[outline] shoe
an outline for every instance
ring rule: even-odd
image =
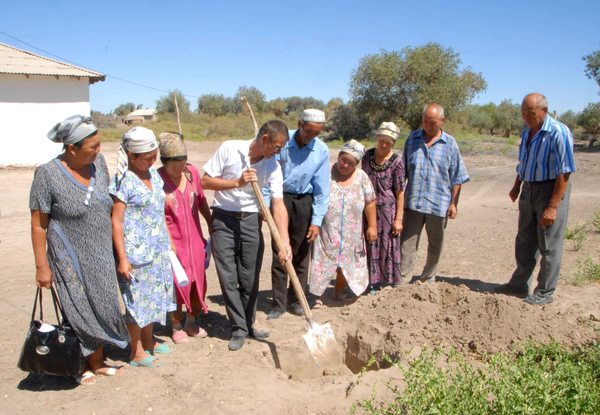
[[[257,329],[251,328],[249,333],[249,337],[256,339],[263,339],[269,337],[270,333],[265,331],[261,331]]]
[[[501,285],[494,290],[494,293],[513,296],[521,298],[526,298],[528,295],[528,291],[523,290],[515,287],[507,283]]]
[[[303,316],[304,314],[304,312],[300,304],[294,304],[289,307],[289,312],[294,315],[299,316]]]
[[[549,304],[553,302],[553,297],[549,296],[550,297],[541,296],[537,294],[531,294],[526,297],[524,301],[525,302],[532,305],[542,305]]]
[[[153,362],[158,359],[157,358],[153,356],[149,356],[140,362],[130,361],[130,366],[135,367],[146,367],[150,368],[154,367],[158,367],[164,364],[164,362],[160,362],[155,364]]]
[[[274,309],[268,314],[268,315],[266,319],[269,320],[276,319],[280,317],[281,315],[285,313],[285,311],[278,311]]]
[[[245,339],[245,337],[241,336],[233,336],[230,341],[228,345],[229,350],[231,351],[235,351],[240,350],[243,346]]]

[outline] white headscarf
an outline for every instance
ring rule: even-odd
[[[350,142],[346,143],[340,151],[340,153],[345,153],[349,154],[353,156],[360,162],[365,153],[365,149],[364,146],[357,141],[355,140],[351,140]]]
[[[120,181],[128,168],[128,162],[127,151],[136,154],[140,154],[150,152],[158,148],[158,144],[154,134],[151,130],[143,127],[135,127],[122,135],[122,141],[118,151],[117,170],[117,180]]]

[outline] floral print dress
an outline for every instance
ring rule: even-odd
[[[165,221],[165,194],[163,190],[163,181],[155,168],[150,168],[152,191],[132,171],[127,171],[118,185],[114,175],[109,187],[109,192],[127,205],[125,211],[123,224],[126,255],[133,269],[134,278],[128,280],[119,275],[119,285],[127,311],[128,324],[134,323],[129,321],[132,317],[140,328],[154,322],[165,325],[168,312],[176,310],[176,306],[173,285],[173,277],[169,255],[171,247]]]
[[[313,244],[309,291],[318,296],[324,293],[331,280],[335,277],[336,269],[341,268],[351,290],[357,295],[362,294],[368,285],[369,281],[365,240],[363,230],[364,209],[367,204],[375,200],[376,196],[370,179],[363,170],[357,169],[354,183],[349,187],[342,187],[333,178],[333,170],[330,177],[330,199],[327,213],[323,221],[319,235]]]

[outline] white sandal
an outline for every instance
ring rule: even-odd
[[[73,376],[73,377],[79,385],[85,386],[89,386],[93,385],[97,382],[95,381],[92,383],[81,383],[84,381],[91,378],[95,378],[95,374],[88,370],[79,375]]]

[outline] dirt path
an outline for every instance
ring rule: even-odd
[[[565,246],[561,279],[554,304],[541,308],[528,307],[518,299],[490,294],[492,289],[509,278],[514,268],[514,243],[518,215],[517,206],[509,202],[508,193],[514,179],[515,159],[497,156],[464,157],[472,181],[463,187],[458,218],[448,225],[448,237],[439,271],[441,283],[433,285],[411,285],[360,298],[355,304],[345,305],[331,301],[314,315],[319,322],[330,321],[345,356],[346,366],[327,369],[325,375],[313,365],[301,337],[305,330],[304,319],[286,314],[276,321],[265,321],[271,298],[270,270],[271,252],[268,248],[263,262],[256,327],[273,333],[266,341],[249,340],[240,352],[227,351],[229,331],[214,265],[208,269],[208,302],[210,313],[200,320],[210,337],[179,346],[175,353],[164,358],[166,365],[156,369],[136,369],[127,367],[127,374],[116,378],[100,378],[94,387],[77,387],[72,379],[29,376],[15,367],[27,329],[35,290],[33,257],[30,240],[28,196],[34,170],[0,170],[0,260],[3,284],[0,290],[0,317],[3,323],[0,383],[1,414],[44,413],[116,414],[201,412],[218,414],[261,413],[278,414],[347,413],[352,403],[370,395],[375,381],[400,375],[397,370],[376,362],[374,367],[382,370],[368,372],[355,387],[358,369],[374,354],[394,356],[411,347],[417,352],[425,345],[453,346],[468,352],[496,351],[511,349],[516,342],[531,338],[547,341],[552,337],[567,344],[582,344],[594,336],[593,330],[582,321],[591,314],[600,317],[599,286],[594,284],[579,288],[564,283],[577,269],[577,260],[598,259],[600,234],[589,233],[581,250],[575,253],[569,240]],[[600,205],[598,154],[577,153],[576,158],[578,172],[574,175],[569,225],[582,224],[590,220]],[[219,146],[218,142],[189,143],[191,163],[200,168]],[[105,352],[116,363],[125,363],[129,353],[111,348]],[[111,165],[116,153],[116,143],[106,143],[102,150]],[[425,248],[422,244],[415,270],[423,265]],[[170,344],[167,330],[156,333]],[[269,247],[268,229],[263,229]]]

